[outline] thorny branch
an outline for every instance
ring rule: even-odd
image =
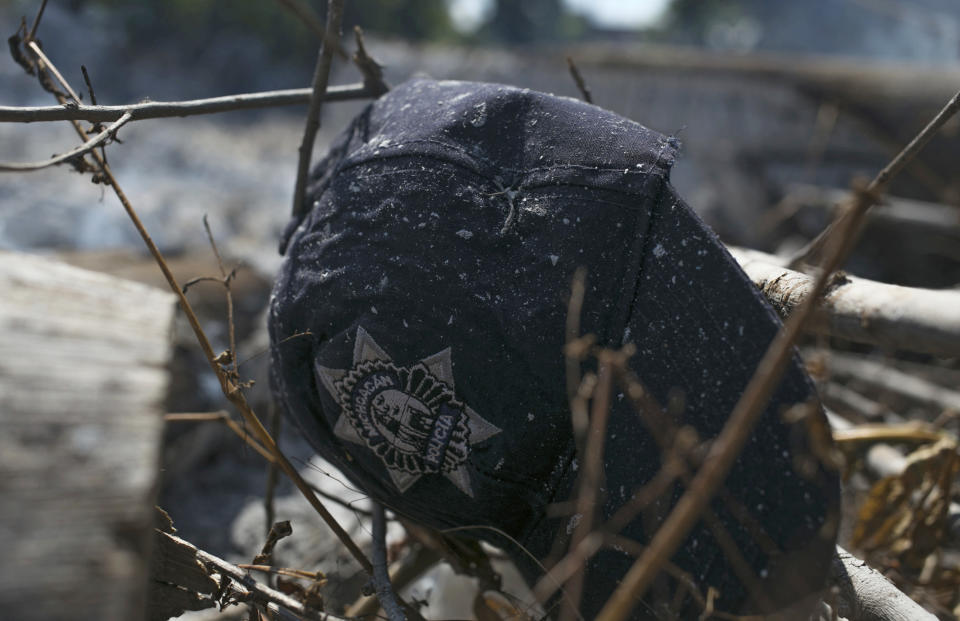
[[[960,93],[957,93],[937,116],[877,176],[867,187],[856,192],[853,204],[825,230],[822,270],[813,285],[809,296],[788,320],[772,342],[723,429],[712,445],[703,465],[667,519],[652,538],[649,545],[596,617],[603,621],[618,621],[627,617],[636,603],[700,517],[722,483],[750,435],[768,400],[790,359],[795,341],[811,317],[830,279],[849,253],[864,216],[890,182],[960,107]]]
[[[294,218],[300,217],[306,210],[304,202],[314,142],[320,125],[320,114],[325,93],[327,89],[334,48],[339,44],[343,9],[343,0],[328,0],[327,28],[314,73],[312,84],[312,94],[307,114],[307,119],[302,141],[299,150],[297,174],[293,200],[292,214]]]
[[[123,206],[125,211],[161,270],[166,281],[178,300],[209,364],[219,381],[224,394],[239,411],[262,445],[277,461],[311,505],[324,520],[367,573],[372,573],[372,564],[359,547],[329,512],[313,492],[309,485],[289,461],[279,450],[276,444],[248,403],[240,385],[221,365],[193,309],[169,268],[162,254],[152,239],[103,157],[94,150],[89,154],[95,162],[97,173],[102,181],[111,186]],[[53,65],[42,53],[34,40],[27,40],[25,46],[34,53],[36,70],[41,74],[53,69]],[[72,121],[75,130],[82,140],[88,141],[89,137],[78,121]],[[54,93],[60,104],[65,106],[68,99],[61,93]],[[72,91],[57,71],[53,72],[68,90]]]

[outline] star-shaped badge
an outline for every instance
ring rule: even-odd
[[[324,387],[340,406],[341,414],[334,428],[335,435],[342,440],[365,446],[379,456],[398,490],[403,493],[423,475],[442,474],[464,493],[473,497],[466,461],[472,446],[500,433],[501,429],[485,420],[471,408],[456,398],[450,347],[409,366],[398,366],[362,327],[358,327],[351,368],[346,370],[316,366],[316,372]]]

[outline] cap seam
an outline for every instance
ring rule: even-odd
[[[638,230],[631,253],[630,264],[622,280],[623,285],[622,290],[632,291],[629,297],[624,298],[626,302],[618,314],[619,318],[613,328],[613,334],[608,335],[608,339],[616,334],[616,346],[621,345],[624,333],[634,313],[641,288],[641,277],[644,271],[646,252],[650,239],[649,233],[663,201],[664,193],[669,185],[666,178],[670,168],[662,165],[670,146],[669,154],[674,154],[673,144],[670,138],[666,138],[661,144],[661,148],[657,155],[657,163],[667,174],[660,178],[660,186],[656,191],[649,194],[654,203],[649,211],[641,234]],[[653,176],[646,181],[651,184]]]
[[[483,167],[510,172],[524,173],[524,176],[541,171],[555,170],[559,168],[571,170],[581,170],[601,172],[616,172],[625,170],[624,166],[611,166],[564,163],[533,167],[496,166],[485,158],[479,158],[475,155],[452,144],[437,140],[419,139],[389,145],[390,153],[360,154],[364,147],[370,144],[366,143],[345,158],[343,165],[337,170],[337,174],[356,166],[380,159],[403,157],[425,157],[458,165],[467,169],[471,169],[462,162],[441,157],[437,154],[420,152],[412,153],[399,151],[408,146],[422,144],[433,144],[460,155],[474,164],[479,168]],[[669,144],[666,141],[654,161],[650,164],[651,170],[637,170],[633,173],[660,176],[666,176],[669,171],[663,164],[663,151]],[[474,170],[479,176],[487,176],[480,172]],[[625,169],[630,170],[629,164]]]

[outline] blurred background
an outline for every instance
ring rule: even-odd
[[[576,61],[596,103],[680,140],[684,149],[671,178],[681,193],[726,242],[788,256],[819,232],[854,179],[873,176],[960,88],[960,4],[955,0],[522,0],[347,0],[343,46],[353,51],[352,25],[365,29],[369,53],[382,63],[391,85],[421,73],[437,78],[495,81],[579,98],[565,59]],[[280,258],[275,245],[289,213],[305,110],[304,106],[186,118],[140,121],[124,127],[108,154],[121,183],[181,280],[217,272],[201,222],[205,213],[229,263],[242,265],[235,287],[242,373],[258,381],[250,396],[260,413],[268,412],[262,314]],[[326,4],[315,0],[51,0],[38,33],[44,49],[76,89],[83,84],[79,65],[87,66],[100,104],[186,99],[309,86],[318,48],[315,33],[288,9],[290,4],[307,4],[322,18]],[[847,268],[859,276],[910,286],[955,287],[960,280],[960,125],[955,118],[891,188],[891,197],[870,224]],[[162,283],[113,194],[64,167],[0,178],[0,248],[54,254],[72,263],[147,282]],[[225,429],[215,424],[175,423],[168,428],[161,502],[185,538],[212,552],[232,559],[252,557],[263,541],[265,464]],[[277,518],[294,519],[296,543],[279,548],[292,566],[318,565],[341,578],[343,593],[356,594],[355,570],[296,494],[282,483],[277,490]],[[221,409],[225,403],[189,332],[180,326],[169,412],[200,412]],[[34,162],[77,144],[68,123],[0,124],[3,160]],[[0,61],[0,105],[49,105],[54,101],[9,58]],[[226,348],[225,310],[221,288],[199,284],[190,292],[217,347]],[[320,486],[339,496],[345,485],[289,433],[282,443]],[[325,105],[316,155],[365,103],[359,101]],[[39,1],[0,0],[0,28],[12,35],[24,15],[31,22]],[[361,78],[352,64],[336,60],[330,84],[354,83]],[[944,382],[960,385],[956,359],[935,361]],[[421,591],[451,592],[446,573],[420,585]],[[463,613],[434,600],[433,616]],[[356,514],[344,508],[341,517],[362,533]]]

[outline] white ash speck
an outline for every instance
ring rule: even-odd
[[[473,117],[470,121],[471,125],[478,128],[486,124],[487,117],[486,104],[482,102],[473,107]]]
[[[659,258],[666,254],[666,251],[662,244],[658,243],[653,249],[652,251],[655,257]]]
[[[473,232],[466,229],[461,229],[456,232],[456,235],[466,240],[468,240],[474,236]]]

